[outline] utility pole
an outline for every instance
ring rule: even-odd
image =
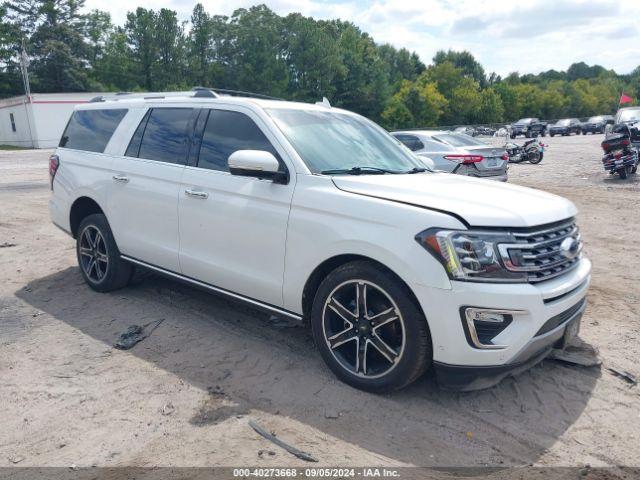
[[[20,55],[20,67],[25,93],[26,95],[25,110],[27,125],[29,132],[29,137],[31,141],[31,146],[35,148],[35,143],[31,126],[30,112],[31,98],[30,83],[28,73],[29,60],[25,46],[25,39],[23,36],[22,43],[22,47]]]
[[[25,47],[25,40],[23,36],[22,43],[22,47],[20,55],[20,68],[22,76],[23,84],[25,93],[30,101],[31,94],[30,89],[30,85],[28,73],[29,59]]]

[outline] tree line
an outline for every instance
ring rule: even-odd
[[[504,78],[494,73],[488,74],[470,52],[439,51],[428,66],[413,52],[377,42],[353,23],[340,20],[318,20],[295,13],[281,17],[264,5],[237,10],[230,16],[210,14],[201,4],[195,5],[189,22],[180,21],[175,11],[163,8],[158,10],[139,8],[127,13],[125,25],[114,25],[108,13],[100,10],[84,11],[84,0],[9,0],[0,6],[0,97],[24,94],[18,65],[22,43],[29,55],[32,92],[132,91],[182,90],[202,86],[250,91],[297,101],[312,102],[327,97],[333,105],[356,111],[390,128],[506,122],[525,116],[536,116],[541,118],[580,117],[615,112],[621,90],[637,99],[640,95],[640,66],[627,76],[582,62],[571,65],[565,72],[552,70],[535,75],[512,73]]]

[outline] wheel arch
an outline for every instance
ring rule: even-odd
[[[428,320],[422,307],[415,294],[408,284],[396,273],[391,269],[379,261],[367,256],[358,254],[341,254],[329,258],[320,263],[312,272],[307,279],[303,288],[302,299],[302,308],[303,318],[305,322],[309,322],[312,307],[316,292],[324,279],[333,271],[341,266],[354,261],[365,261],[370,263],[389,274],[399,282],[406,289],[415,305],[422,314],[428,330],[430,331]]]
[[[100,206],[94,199],[88,196],[80,196],[72,204],[70,210],[69,219],[70,231],[74,239],[77,237],[78,229],[83,219],[92,214],[104,214],[104,210]]]

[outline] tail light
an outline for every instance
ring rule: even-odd
[[[502,160],[507,161],[509,160],[509,156],[508,153],[505,152],[501,157]]]
[[[56,174],[60,164],[59,157],[54,154],[50,156],[49,161],[49,170],[50,182],[51,190],[53,190],[53,184],[54,178]]]
[[[485,158],[481,155],[456,154],[446,155],[443,157],[448,160],[463,164],[471,164],[480,162]]]

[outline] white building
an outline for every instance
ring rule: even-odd
[[[76,104],[85,103],[94,97],[104,95],[104,93],[64,93],[42,94],[35,93],[30,98],[26,96],[13,97],[0,100],[0,145],[8,145],[31,148],[51,148],[57,146],[64,129]]]

